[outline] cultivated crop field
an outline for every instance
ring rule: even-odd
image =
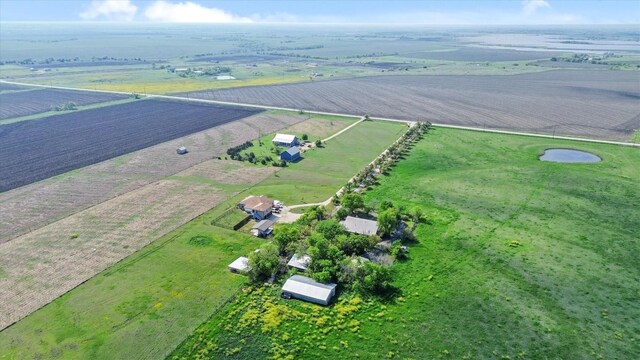
[[[0,102],[2,105],[0,108],[0,120],[5,119],[35,114],[50,111],[52,107],[61,106],[73,101],[78,106],[123,99],[127,97],[125,95],[91,92],[85,92],[54,89],[38,89],[30,91],[0,94]],[[2,84],[3,90],[18,90],[11,88],[5,89],[4,87],[14,85],[6,84]]]
[[[633,148],[435,128],[364,197],[371,206],[388,199],[400,205],[421,207],[429,220],[417,228],[418,243],[409,244],[409,260],[393,264],[399,295],[390,301],[359,297],[343,292],[332,306],[322,307],[293,300],[280,300],[278,285],[256,290],[244,291],[200,327],[172,355],[172,359],[191,359],[197,354],[216,358],[254,359],[277,355],[308,359],[360,358],[365,359],[425,359],[452,358],[545,359],[551,354],[558,358],[575,358],[634,359],[640,352],[638,340],[640,309],[637,300],[640,271],[635,255],[640,249],[636,229],[640,228],[639,187],[640,150]],[[549,147],[574,148],[599,154],[605,161],[597,164],[559,164],[537,161],[538,154]]]
[[[261,134],[272,132],[303,121],[308,121],[305,116],[291,113],[266,111],[243,119],[218,126],[140,150],[15,189],[0,193],[0,243],[8,241],[26,232],[33,230],[127,192],[187,169],[192,166],[224,153],[226,149],[257,137]],[[183,145],[190,149],[187,155],[177,156],[174,149]]]
[[[0,127],[0,148],[5,149],[0,162],[0,192],[5,191],[69,171],[209,128],[250,116],[260,111],[187,102],[149,100],[136,102],[54,116],[43,119],[5,125]],[[29,146],[24,146],[25,139],[29,141]]]
[[[258,104],[361,115],[367,113],[373,116],[430,121],[439,123],[512,130],[619,140],[628,140],[635,129],[640,128],[640,72],[624,71],[578,71],[565,70],[506,76],[382,76],[308,83],[232,89],[188,93],[191,97]]]
[[[262,180],[273,172],[275,168],[250,166],[243,163],[213,159],[204,162],[171,177],[142,187],[92,207],[0,245],[0,262],[1,266],[0,287],[4,289],[0,295],[0,329],[4,328],[50,302],[110,266],[246,188]]]
[[[559,52],[527,51],[523,51],[500,49],[493,49],[477,47],[464,47],[449,51],[442,51],[420,52],[406,54],[402,54],[403,57],[424,59],[473,62],[492,62],[515,61],[543,59],[548,59],[563,53]]]
[[[0,93],[4,91],[10,91],[25,90],[29,88],[17,85],[5,83],[1,83],[0,81]]]

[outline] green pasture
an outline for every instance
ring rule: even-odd
[[[638,292],[640,270],[635,254],[639,252],[640,204],[640,151],[634,148],[437,128],[417,145],[366,197],[370,205],[389,199],[400,205],[422,207],[429,220],[417,228],[418,242],[409,245],[410,260],[392,265],[401,294],[389,301],[357,298],[354,294],[342,293],[336,304],[326,308],[278,298],[278,286],[245,292],[202,325],[169,359],[202,357],[243,359],[274,358],[451,359],[497,358],[502,359],[633,359],[640,353]],[[594,152],[603,158],[602,164],[558,164],[537,161],[537,156],[548,147],[568,147]]]

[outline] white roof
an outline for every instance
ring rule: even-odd
[[[375,235],[378,229],[377,222],[372,220],[358,218],[350,216],[346,216],[348,217],[343,221],[341,223],[346,229],[348,232],[360,234],[365,235]]]
[[[336,284],[326,284],[317,282],[310,278],[299,275],[294,275],[286,281],[282,288],[283,291],[300,295],[313,299],[316,299],[323,302],[328,302],[334,294]]]
[[[246,257],[240,257],[234,261],[228,266],[230,269],[242,272],[246,272],[250,269],[248,265],[248,258]]]
[[[285,143],[292,143],[296,137],[294,136],[296,135],[282,134],[279,133],[273,138],[272,142]]]
[[[307,255],[305,253],[305,255],[301,257],[297,254],[294,254],[292,258],[290,260],[287,265],[302,270],[306,270],[306,269],[311,261],[311,258]]]

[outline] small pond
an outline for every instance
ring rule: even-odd
[[[539,160],[544,161],[556,162],[563,163],[593,163],[600,162],[602,159],[597,155],[582,151],[570,149],[546,149],[543,155],[539,157]]]

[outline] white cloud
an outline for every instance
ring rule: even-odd
[[[138,8],[128,0],[93,0],[85,11],[79,14],[80,17],[85,20],[95,20],[100,19],[120,21],[132,21],[138,9]]]
[[[540,8],[549,8],[551,7],[549,3],[545,0],[525,0],[522,4],[522,13],[526,16],[532,15],[533,14]]]
[[[238,17],[221,9],[215,8],[208,8],[196,3],[190,1],[184,2],[174,3],[162,0],[154,2],[146,8],[144,14],[147,19],[152,21],[182,23],[251,23],[252,19],[245,17]]]

